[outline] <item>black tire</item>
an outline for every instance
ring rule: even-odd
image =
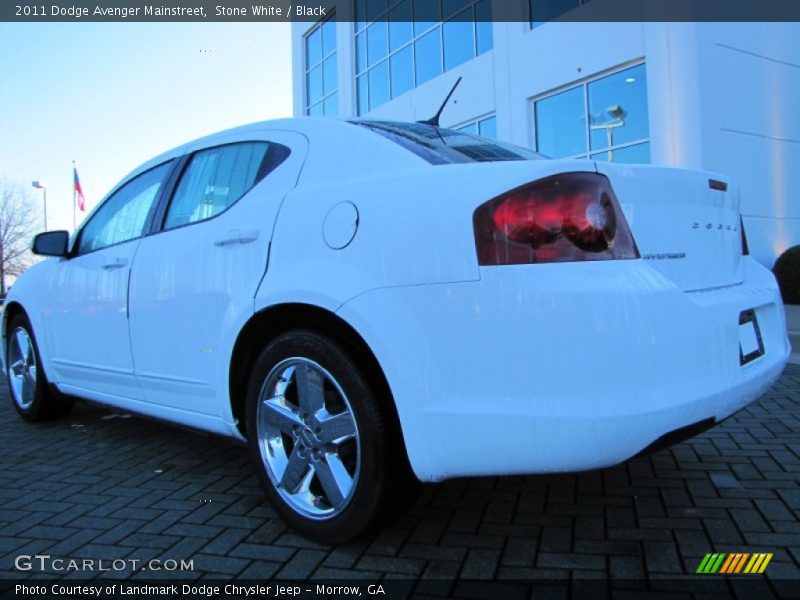
[[[296,330],[281,335],[268,344],[256,361],[251,373],[247,393],[247,421],[248,441],[261,483],[273,507],[290,525],[307,537],[325,543],[339,543],[354,539],[407,509],[417,489],[417,481],[409,467],[398,428],[387,405],[392,399],[379,397],[379,389],[342,345],[327,336],[308,330]],[[335,515],[310,517],[296,508],[283,496],[287,491],[280,492],[270,476],[271,471],[261,452],[267,452],[259,438],[257,423],[259,402],[263,391],[267,396],[271,395],[265,386],[276,378],[284,367],[297,359],[310,361],[324,369],[334,382],[322,378],[327,411],[331,392],[334,399],[343,397],[333,387],[338,385],[355,421],[359,460],[356,466],[351,465],[355,482],[347,499]],[[299,447],[300,453],[306,447],[301,434],[295,435],[277,450],[288,455]],[[309,453],[306,460],[313,473],[308,476],[312,487],[315,481],[320,495],[325,496],[324,487]],[[291,385],[300,388],[298,383],[289,383],[283,398],[289,397]],[[300,407],[300,393],[296,392],[296,402],[290,405]]]
[[[6,341],[6,355],[8,362],[6,366],[7,382],[11,401],[18,413],[26,420],[35,422],[62,417],[69,413],[73,405],[72,401],[55,394],[50,387],[42,364],[33,330],[27,317],[23,314],[18,314],[11,320]],[[28,402],[21,402],[16,399],[12,379],[11,359],[15,333],[20,329],[24,331],[29,340],[36,367],[36,374],[34,390],[32,394],[32,400]]]
[[[778,282],[781,292],[784,304],[800,304],[800,245],[789,248],[776,260],[773,268],[773,272]]]

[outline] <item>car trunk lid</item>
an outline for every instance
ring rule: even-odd
[[[597,162],[597,170],[608,177],[632,231],[643,259],[685,291],[692,291],[736,285],[743,281],[741,223],[739,208],[739,190],[719,176],[706,172],[667,167],[628,165]]]

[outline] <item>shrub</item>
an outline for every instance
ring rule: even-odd
[[[800,245],[786,250],[776,261],[773,270],[779,285],[784,303],[789,304],[800,304]]]

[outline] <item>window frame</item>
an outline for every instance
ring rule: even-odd
[[[73,242],[68,258],[76,258],[87,255],[143,238],[150,234],[160,206],[174,176],[176,165],[178,161],[178,157],[173,157],[120,182],[98,205],[87,219],[81,226]],[[87,227],[116,195],[128,185],[143,176],[166,165],[171,165],[161,183],[160,187],[146,218],[140,235],[99,248],[94,248],[84,252],[79,251]]]
[[[651,134],[649,124],[647,137],[599,149],[593,151],[591,147],[591,130],[588,119],[590,114],[588,86],[595,82],[639,66],[645,66],[646,74],[646,59],[639,58],[548,91],[530,98],[530,109],[529,114],[532,120],[532,125],[529,129],[532,133],[531,147],[534,152],[540,153],[538,146],[538,128],[536,112],[536,104],[541,101],[575,89],[581,88],[583,92],[583,115],[586,120],[584,127],[584,146],[586,151],[578,154],[560,157],[546,157],[552,159],[574,159],[603,160],[591,157],[594,155],[627,148],[646,143],[651,143]],[[649,116],[649,92],[646,96],[648,112]]]
[[[335,10],[330,15],[316,23],[305,32],[303,36],[302,50],[303,58],[303,112],[304,116],[310,116],[310,110],[318,105],[322,106],[323,116],[337,116],[325,114],[325,102],[334,95],[339,93],[339,89],[338,64],[339,60],[338,51],[338,30],[335,29],[336,33],[336,42],[332,51],[328,54],[324,54],[324,44],[322,44],[321,57],[319,61],[312,64],[309,61],[308,48],[308,40],[315,32],[319,31],[323,35],[322,29],[325,24],[329,22],[333,22],[335,28],[338,24],[335,18]],[[309,97],[309,75],[311,71],[318,67],[322,68],[322,95],[317,101],[312,104]],[[326,95],[324,85],[325,78],[324,64],[330,57],[335,57],[336,71],[336,88]]]
[[[496,123],[497,117],[496,112],[490,112],[475,118],[473,118],[448,128],[460,131],[473,125],[476,126],[477,133],[473,134],[482,137],[487,137],[480,134],[480,124],[485,121],[494,118]],[[489,139],[493,139],[500,142],[499,138],[486,138]]]
[[[478,27],[476,19],[477,5],[482,1],[492,2],[494,0],[468,0],[468,4],[449,14],[440,13],[442,20],[435,22],[424,30],[417,31],[414,10],[414,0],[408,0],[411,4],[411,38],[392,50],[389,23],[389,14],[406,0],[387,0],[387,7],[371,20],[358,21],[354,18],[352,33],[353,68],[352,87],[356,106],[355,117],[362,117],[385,103],[372,107],[370,103],[369,72],[386,62],[388,74],[387,81],[389,97],[388,102],[400,97],[426,83],[494,49],[494,35],[491,48],[480,52]],[[466,61],[447,69],[445,63],[445,47],[444,24],[455,21],[460,14],[471,10],[472,20],[468,21],[472,26],[472,57]],[[439,75],[422,83],[417,82],[417,64],[416,43],[438,29],[439,51]],[[391,58],[409,48],[411,52],[411,74],[412,84],[409,89],[396,96],[392,94]],[[387,22],[387,54],[373,64],[369,64],[368,42],[367,37],[369,27],[378,22]],[[363,36],[367,45],[367,64],[359,71],[358,58],[358,36]],[[367,109],[362,111],[359,105],[359,81],[362,77],[366,79],[367,97]]]
[[[196,149],[182,156],[180,162],[174,170],[174,176],[170,178],[167,192],[161,200],[154,216],[152,234],[173,231],[213,220],[227,212],[279,167],[290,157],[292,152],[291,148],[283,144],[263,139],[248,139],[223,143]],[[192,221],[171,227],[166,227],[166,220],[181,181],[188,170],[194,157],[200,153],[221,148],[250,143],[262,143],[268,146],[267,150],[257,172],[257,177],[253,184],[223,210],[209,217],[196,221]],[[279,146],[286,151],[277,163],[269,169],[264,171],[259,179],[258,175],[268,164],[270,153],[270,146]]]

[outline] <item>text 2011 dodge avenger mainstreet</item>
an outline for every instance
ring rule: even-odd
[[[269,499],[286,520],[308,536],[331,542],[352,538],[408,504],[415,483],[463,476],[559,472],[605,467],[701,430],[753,402],[777,380],[789,354],[781,300],[772,274],[746,254],[737,188],[717,175],[678,169],[576,160],[545,160],[527,150],[423,123],[347,121],[307,118],[260,123],[220,133],[174,149],[133,171],[100,203],[71,240],[65,231],[37,235],[33,251],[54,257],[24,272],[8,296],[2,329],[11,396],[20,415],[33,421],[67,412],[74,396],[248,441]]]

